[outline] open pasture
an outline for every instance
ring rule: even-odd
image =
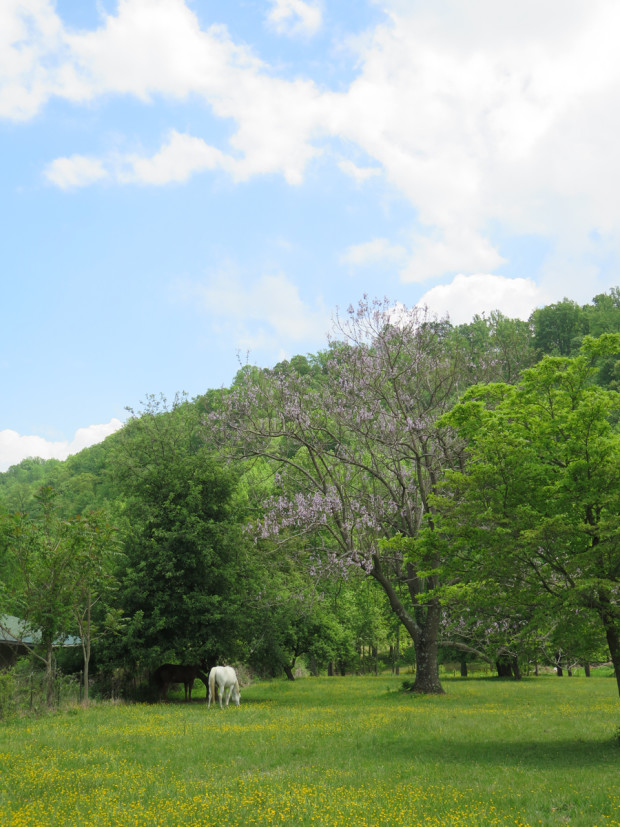
[[[90,825],[103,826],[300,824],[331,825],[569,825],[588,827],[620,824],[620,708],[613,679],[531,678],[518,683],[479,679],[446,679],[446,696],[422,697],[400,693],[402,678],[383,676],[308,679],[257,683],[242,690],[241,707],[207,709],[203,695],[190,704],[121,705],[103,704],[34,720],[25,718],[0,725],[0,824],[5,825]]]

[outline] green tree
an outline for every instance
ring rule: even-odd
[[[508,318],[498,311],[493,311],[487,316],[475,316],[471,323],[458,326],[455,331],[456,337],[467,350],[472,380],[479,383],[487,378],[491,381],[515,382],[523,369],[534,363],[535,359],[534,342],[530,323],[521,320]]]
[[[114,623],[116,613],[109,606],[112,594],[118,584],[114,575],[115,563],[119,553],[116,532],[102,512],[93,512],[86,517],[78,516],[71,521],[73,545],[71,605],[80,639],[83,659],[84,704],[89,702],[89,681],[91,654],[93,641],[99,637],[102,631]]]
[[[111,641],[106,657],[113,661],[152,667],[165,660],[178,659],[190,664],[220,658],[233,658],[240,646],[239,622],[245,575],[244,542],[237,513],[235,473],[215,459],[199,433],[201,414],[199,406],[177,397],[169,410],[164,399],[149,398],[145,410],[131,417],[115,444],[110,466],[123,497],[119,522],[125,552],[117,603],[125,618],[122,634]]]
[[[566,298],[563,301],[540,308],[534,311],[530,319],[534,329],[534,345],[538,356],[547,355],[569,356],[577,353],[582,339],[588,332],[588,314],[576,303]]]
[[[2,535],[7,555],[7,564],[13,576],[7,590],[8,606],[25,623],[25,630],[41,640],[39,646],[33,649],[35,654],[45,665],[48,706],[53,703],[54,647],[65,638],[74,626],[74,611],[78,576],[76,572],[76,553],[80,538],[75,522],[61,518],[56,507],[58,492],[45,485],[36,497],[40,513],[32,515],[20,512],[7,514],[2,521]]]
[[[464,471],[447,472],[443,494],[435,499],[435,524],[441,527],[428,542],[451,544],[461,580],[465,574],[471,581],[495,581],[504,591],[517,590],[531,603],[540,595],[551,596],[560,612],[579,605],[594,612],[604,630],[620,687],[620,437],[611,424],[620,406],[618,394],[595,385],[597,360],[620,350],[620,335],[607,333],[596,340],[586,336],[578,357],[547,357],[524,373],[518,385],[492,384],[468,389],[460,403],[442,419],[442,424],[452,426],[468,443],[468,460]]]
[[[588,320],[588,326],[590,335],[597,337],[603,333],[620,332],[620,288],[614,287],[607,293],[599,294],[594,297],[591,304],[585,307],[584,310]]]

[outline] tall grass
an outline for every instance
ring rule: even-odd
[[[0,726],[0,824],[5,825],[251,825],[255,824],[390,825],[620,825],[620,749],[617,736],[620,714],[614,680],[531,678],[518,683],[484,679],[445,679],[446,696],[424,697],[403,694],[399,677],[374,677],[310,678],[298,681],[258,683],[243,690],[241,707],[207,709],[203,698],[189,704],[124,705],[103,704],[35,720],[24,718]]]

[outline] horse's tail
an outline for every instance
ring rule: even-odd
[[[212,669],[209,675],[208,682],[208,705],[209,707],[212,701],[215,697],[215,673],[213,669]]]

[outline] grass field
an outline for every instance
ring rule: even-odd
[[[77,708],[36,720],[24,718],[0,725],[0,825],[149,825],[242,825],[267,824],[364,825],[584,825],[620,825],[620,708],[614,679],[530,678],[518,683],[488,679],[445,679],[446,696],[420,697],[401,693],[401,678],[385,677],[308,678],[291,683],[280,681],[257,683],[243,690],[241,707],[207,709],[203,697],[190,704],[123,705],[101,704],[87,709]]]

